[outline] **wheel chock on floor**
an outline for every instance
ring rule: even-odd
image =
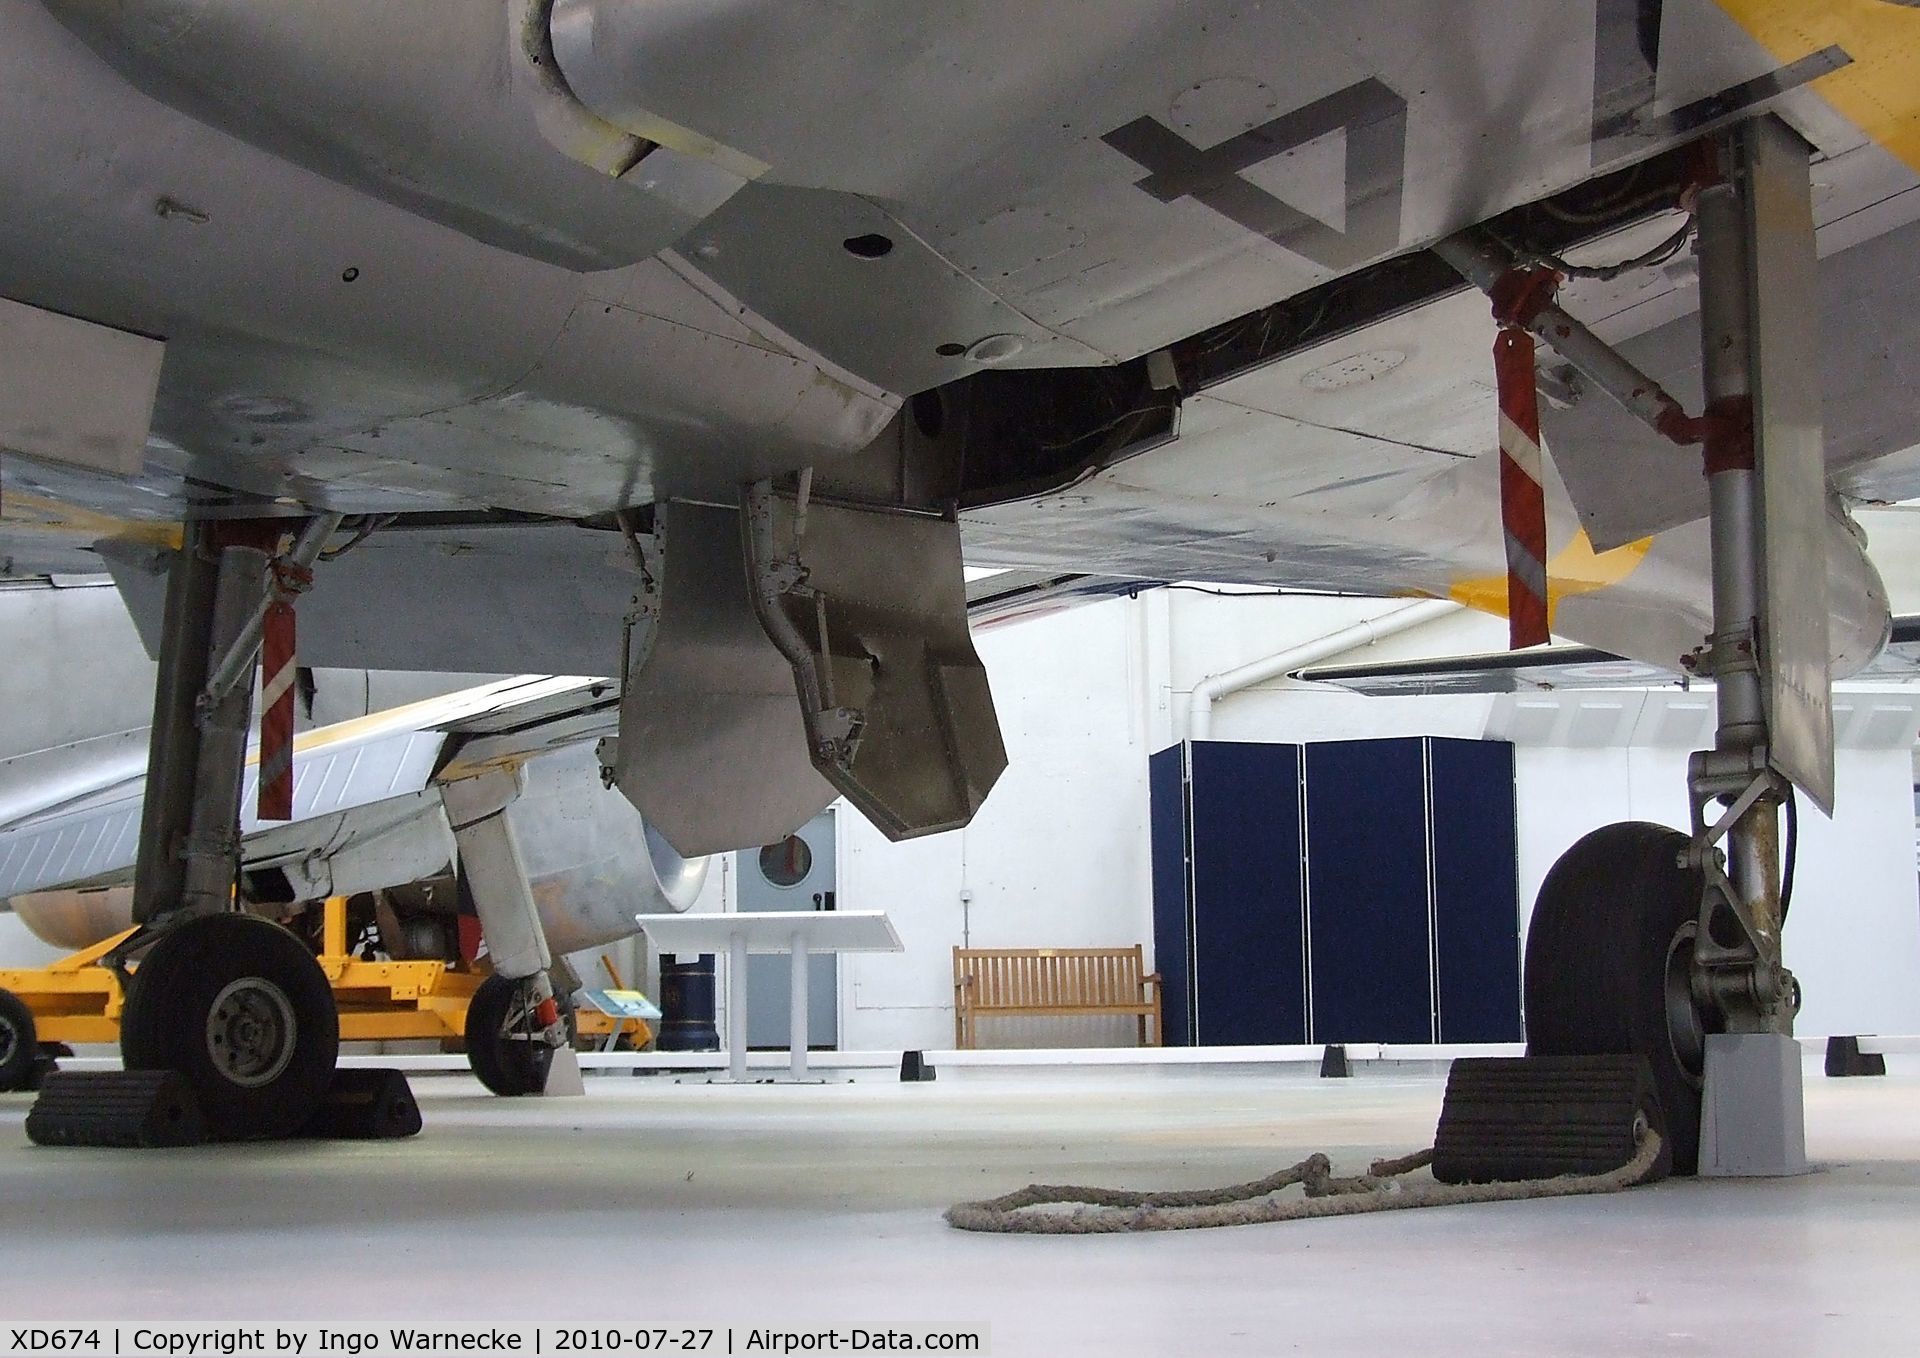
[[[178,1072],[161,1070],[110,1072],[55,1072],[49,1075],[26,1119],[26,1133],[39,1145],[138,1148],[163,1148],[199,1145],[208,1138],[203,1114],[187,1081]]]
[[[1349,1078],[1352,1073],[1345,1045],[1332,1044],[1325,1047],[1319,1073],[1321,1078]]]
[[[1517,1058],[1462,1058],[1452,1064],[1433,1152],[1433,1177],[1450,1184],[1499,1182],[1606,1173],[1630,1162],[1639,1148],[1642,1127],[1665,1134],[1664,1118],[1646,1059],[1638,1056],[1533,1056]],[[1671,1151],[1663,1144],[1658,1160],[1641,1182],[1655,1182],[1671,1173]]]
[[[1824,1072],[1829,1077],[1884,1076],[1887,1072],[1884,1054],[1861,1052],[1858,1036],[1830,1036],[1826,1047]]]
[[[302,1137],[318,1139],[393,1139],[414,1136],[422,1130],[423,1119],[406,1077],[397,1069],[336,1069],[327,1095],[302,1130]]]
[[[919,1050],[908,1050],[903,1052],[899,1078],[903,1082],[930,1082],[937,1078],[936,1068],[926,1060],[924,1052]]]
[[[541,1093],[543,1097],[567,1097],[584,1096],[586,1091],[581,1068],[576,1052],[569,1044],[554,1049]]]

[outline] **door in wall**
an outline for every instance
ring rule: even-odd
[[[831,809],[820,814],[794,835],[756,851],[739,852],[738,907],[742,912],[814,911],[835,909],[837,877],[835,812]],[[748,970],[748,1044],[756,1048],[785,1048],[788,1040],[791,975],[788,955],[751,955]],[[809,1014],[808,1046],[828,1051],[837,1048],[838,966],[835,955],[823,954],[809,958],[808,998]]]

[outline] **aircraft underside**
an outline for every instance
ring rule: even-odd
[[[1535,938],[1561,941],[1528,977],[1538,1044],[1645,1052],[1690,1169],[1709,1034],[1788,1035],[1797,991],[1780,955],[1780,809],[1796,788],[1832,806],[1831,681],[1869,663],[1887,639],[1888,607],[1846,505],[1907,492],[1920,425],[1905,394],[1920,212],[1910,12],[1704,0],[1603,0],[1518,15],[1510,3],[1018,5],[624,4],[609,0],[248,5],[241,0],[16,0],[0,55],[0,324],[0,464],[10,573],[111,568],[161,665],[133,901],[148,984],[129,996],[129,1053],[190,1069],[240,1136],[279,1130],[280,1076],[233,1084],[177,1028],[214,973],[258,998],[299,1080],[332,1061],[325,1019],[298,1012],[299,951],[234,912],[238,806],[262,663],[262,789],[292,750],[280,729],[296,614],[302,663],[617,677],[617,730],[597,746],[607,777],[684,856],[774,841],[841,796],[897,839],[966,825],[1006,764],[986,675],[969,639],[962,563],[1452,598],[1510,616],[1516,647],[1560,636],[1716,680],[1721,731],[1693,766],[1690,834],[1623,830],[1550,881]],[[557,1040],[548,951],[505,809],[526,751],[497,742],[435,774],[500,974],[523,986],[520,1039]],[[1607,952],[1595,930],[1625,930],[1653,968],[1661,1027],[1635,1010],[1611,1036],[1569,1019],[1571,1002],[1644,1006],[1579,960]]]

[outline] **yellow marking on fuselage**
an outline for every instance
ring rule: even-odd
[[[33,530],[84,537],[91,541],[111,539],[177,549],[182,541],[182,529],[178,523],[122,519],[31,493],[9,489],[0,500],[0,522]]]
[[[1836,43],[1852,58],[1849,64],[1812,82],[1811,87],[1870,138],[1920,174],[1920,10],[1888,0],[1716,0],[1722,9],[1785,65]]]
[[[1626,579],[1638,567],[1652,546],[1651,536],[1604,552],[1596,552],[1583,528],[1567,546],[1548,560],[1548,614],[1550,624],[1562,599],[1602,589]],[[1508,615],[1508,588],[1506,574],[1458,580],[1448,591],[1448,597],[1471,608],[1499,616]]]

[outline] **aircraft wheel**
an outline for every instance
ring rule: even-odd
[[[554,1050],[536,1036],[540,1026],[533,1013],[537,1003],[528,977],[517,981],[493,974],[481,983],[469,1004],[464,1028],[470,1067],[493,1094],[509,1097],[537,1094],[544,1090]]]
[[[1529,1054],[1558,1055],[1636,1054],[1646,1056],[1662,1106],[1676,1174],[1693,1175],[1697,1166],[1706,1026],[1691,997],[1690,975],[1703,883],[1701,873],[1678,864],[1688,836],[1667,827],[1640,821],[1603,826],[1580,839],[1557,861],[1542,884],[1526,943],[1524,986]]]
[[[237,913],[194,918],[170,929],[149,949],[132,975],[122,1019],[122,1052],[127,1069],[171,1069],[183,1073],[196,1093],[212,1136],[220,1140],[283,1138],[298,1133],[329,1091],[338,1052],[338,1017],[328,982],[310,950],[292,933],[274,922]]]
[[[40,1057],[33,1015],[24,1002],[10,991],[0,989],[0,1093],[31,1089]]]

